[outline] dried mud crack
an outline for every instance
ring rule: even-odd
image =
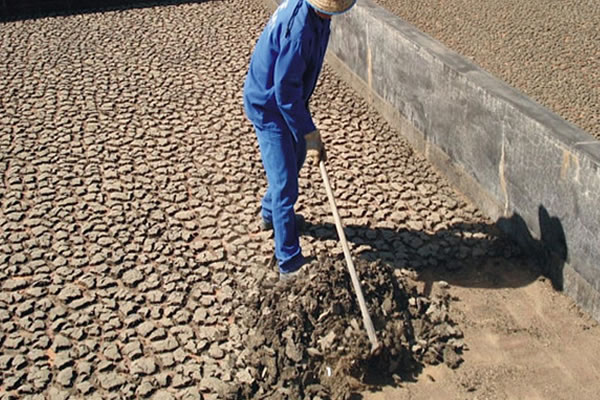
[[[363,326],[360,311],[344,261],[322,256],[319,261],[308,266],[305,276],[291,283],[274,281],[275,277],[259,267],[255,271],[256,280],[251,281],[246,302],[249,310],[244,321],[249,330],[245,353],[237,377],[246,383],[241,385],[242,398],[267,398],[296,399],[300,398],[347,399],[355,392],[402,380],[402,377],[417,373],[423,364],[436,364],[443,362],[455,369],[460,363],[463,346],[462,333],[448,316],[450,297],[442,290],[431,298],[422,296],[412,281],[400,274],[395,275],[391,267],[379,262],[360,261],[357,265],[370,314],[383,349],[375,355],[371,354],[371,346]]]

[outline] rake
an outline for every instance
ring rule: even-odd
[[[340,239],[349,273],[350,274],[361,312],[364,325],[369,339],[371,343],[371,354],[377,353],[381,348],[376,335],[375,330],[366,305],[358,277],[352,259],[342,224],[335,201],[334,195],[332,190],[327,172],[325,168],[324,161],[320,159],[319,164],[320,170],[331,208],[338,235]]]

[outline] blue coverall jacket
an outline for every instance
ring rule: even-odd
[[[274,224],[275,252],[282,273],[296,271],[304,261],[295,224],[294,205],[298,196],[298,174],[306,156],[306,144],[304,136],[316,129],[308,108],[308,102],[314,90],[324,59],[330,32],[330,21],[319,17],[305,0],[286,0],[279,7],[268,22],[255,47],[244,87],[244,103],[246,114],[255,127],[268,184],[267,191],[262,202],[262,218]]]

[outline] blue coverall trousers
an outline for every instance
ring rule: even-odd
[[[298,198],[298,175],[306,157],[306,142],[303,136],[297,139],[283,123],[276,127],[272,124],[267,128],[260,128],[255,125],[259,145],[263,164],[266,174],[268,186],[262,201],[262,219],[273,224],[275,247],[275,255],[278,261],[280,271],[286,273],[295,271],[301,267],[304,262],[299,242],[299,234],[296,225],[294,206]]]

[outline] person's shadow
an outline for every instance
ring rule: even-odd
[[[563,290],[563,267],[568,258],[568,252],[565,234],[559,218],[550,216],[544,206],[538,206],[539,239],[533,238],[522,216],[515,214],[509,218],[500,218],[495,224],[467,223],[458,223],[432,234],[417,230],[381,228],[353,225],[345,226],[344,230],[347,238],[353,245],[350,251],[353,258],[382,262],[394,268],[411,270],[417,275],[416,280],[422,282],[423,295],[430,296],[435,282],[444,280],[451,285],[466,287],[489,288],[515,288],[525,286],[545,275],[556,290]],[[339,240],[333,223],[313,224],[308,222],[304,234],[322,240]],[[414,381],[421,371],[420,367],[402,376],[402,380]],[[386,385],[396,385],[393,381],[376,382],[375,387]],[[353,393],[350,399],[364,398],[358,393]],[[335,257],[343,259],[344,255],[337,252]]]
[[[396,229],[351,225],[345,225],[344,230],[348,241],[354,244],[351,249],[352,257],[372,261],[378,260],[396,269],[408,269],[416,272],[419,280],[425,283],[424,293],[428,295],[434,282],[442,280],[457,286],[487,288],[514,288],[528,285],[542,275],[551,280],[554,288],[563,290],[563,268],[568,256],[565,234],[560,221],[557,217],[551,217],[545,207],[540,205],[538,209],[539,239],[534,239],[520,215],[515,214],[509,218],[500,218],[495,224],[469,223],[458,223],[430,234],[420,230]],[[322,240],[338,240],[334,223],[316,224],[307,223],[305,235]]]
[[[568,260],[569,255],[566,237],[562,224],[559,218],[555,216],[551,216],[542,204],[538,208],[539,239],[535,239],[531,234],[524,220],[518,215],[514,215],[507,219],[502,218],[496,223],[500,228],[518,242],[519,246],[526,251],[527,254],[536,260],[542,274],[549,279],[556,290],[563,290],[564,281],[563,274],[564,265]]]

